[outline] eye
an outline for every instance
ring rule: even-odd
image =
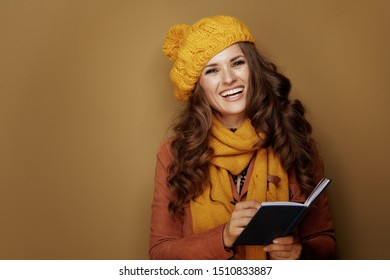
[[[242,65],[246,63],[246,61],[242,59],[236,61],[234,61],[232,65],[234,67]]]
[[[215,68],[209,68],[205,71],[205,75],[212,74],[212,73],[216,73],[217,71],[217,69]]]

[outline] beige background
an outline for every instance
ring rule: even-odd
[[[169,27],[176,23],[192,23],[201,17],[217,14],[235,15],[249,25],[261,49],[276,62],[293,83],[292,95],[301,99],[306,104],[326,167],[326,175],[334,180],[329,190],[338,235],[339,255],[340,259],[390,259],[390,240],[389,128],[390,48],[389,25],[390,1],[334,1],[269,1],[265,0],[239,1],[180,0],[156,1],[39,0],[35,1],[0,0],[0,259],[147,259],[150,207],[152,197],[155,154],[159,143],[166,133],[172,114],[182,105],[174,100],[168,74],[171,64],[161,53],[161,44]]]

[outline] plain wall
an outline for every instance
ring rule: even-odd
[[[338,237],[339,259],[390,259],[390,190],[388,181],[389,167],[390,43],[390,1],[347,1],[333,0],[269,1],[265,0],[239,1],[180,0],[160,1],[106,1],[88,0],[66,1],[42,0],[38,1],[0,0],[0,259],[147,259],[150,212],[156,151],[160,142],[165,137],[172,115],[183,105],[174,100],[169,77],[170,63],[160,49],[169,26],[178,23],[192,24],[201,17],[218,14],[226,14],[238,17],[250,27],[260,49],[278,65],[281,71],[290,78],[293,86],[291,95],[305,103],[325,165],[326,176],[333,179],[329,192]]]

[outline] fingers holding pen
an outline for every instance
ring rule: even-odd
[[[254,200],[249,200],[247,201],[240,202],[236,204],[229,221],[225,226],[224,231],[224,242],[226,247],[231,247],[234,241],[243,230],[249,222],[256,212],[260,204]]]

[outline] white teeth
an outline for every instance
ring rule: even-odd
[[[221,94],[222,97],[225,97],[236,94],[243,91],[244,88],[242,87],[238,88],[237,88],[229,90],[226,91]]]

